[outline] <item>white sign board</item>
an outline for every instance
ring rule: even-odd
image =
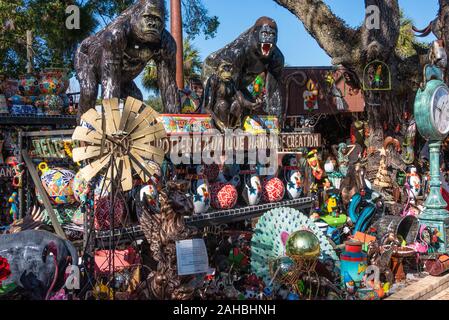
[[[205,243],[203,239],[189,239],[176,242],[177,266],[177,270],[179,276],[204,273],[208,273],[210,270],[208,263],[208,256],[206,247]]]

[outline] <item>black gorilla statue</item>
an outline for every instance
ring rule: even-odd
[[[103,98],[111,98],[116,97],[125,98],[129,96],[142,100],[143,96],[133,80],[139,75],[150,60],[154,61],[157,66],[159,88],[166,113],[177,113],[180,105],[178,92],[175,79],[176,73],[176,43],[168,31],[164,29],[165,19],[165,9],[164,0],[140,0],[125,11],[104,29],[94,35],[89,37],[82,42],[76,53],[75,62],[75,67],[81,91],[79,115],[94,107],[98,93],[98,85],[101,84]]]
[[[203,67],[203,79],[206,83],[206,87],[205,100],[207,105],[208,96],[213,95],[212,88],[208,87],[207,83],[211,76],[219,74],[219,69],[223,62],[227,61],[232,63],[232,76],[237,90],[243,93],[247,99],[251,99],[251,96],[247,88],[255,79],[258,75],[264,72],[267,76],[266,82],[267,98],[264,111],[271,115],[276,115],[282,122],[282,107],[280,91],[280,82],[282,73],[284,66],[284,57],[277,45],[278,33],[277,24],[273,19],[266,17],[261,17],[256,21],[255,25],[241,35],[235,40],[223,48],[213,53],[206,58]]]

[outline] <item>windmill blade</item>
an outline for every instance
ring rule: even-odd
[[[154,175],[155,174],[155,170],[146,164],[144,160],[135,150],[131,150],[130,153],[140,165],[144,167],[150,174],[150,175]],[[147,182],[150,178],[133,159],[131,159],[133,169],[138,173],[143,182]]]
[[[93,127],[99,133],[103,133],[101,121],[102,119],[101,115],[94,109],[92,109],[94,108],[90,109],[81,116],[81,120],[85,121],[87,123]]]
[[[161,123],[157,123],[154,125],[145,127],[131,134],[131,139],[134,140],[150,135],[154,135],[157,138],[162,138],[166,137],[166,133],[164,125]]]
[[[148,124],[155,121],[158,116],[159,118],[159,114],[154,110],[150,107],[146,107],[125,129],[126,132],[131,133],[141,124],[144,122]]]
[[[109,164],[111,156],[110,154],[106,155],[100,159],[97,160],[86,166],[80,170],[86,181],[89,181],[101,171],[105,166]]]
[[[159,148],[146,144],[136,143],[138,144],[133,144],[133,150],[134,150],[141,156],[147,159],[152,160],[160,164],[164,161],[165,153],[163,149]]]
[[[105,112],[106,128],[106,132],[109,136],[117,132],[120,122],[120,121],[119,98],[113,98],[111,99],[107,99],[103,100],[103,104]]]
[[[124,109],[119,127],[119,131],[124,131],[129,121],[133,121],[138,113],[143,102],[132,97],[128,97],[125,102]]]
[[[78,126],[79,127],[76,127],[72,136],[72,140],[77,140],[86,142],[99,145],[101,144],[102,136],[101,134],[97,132],[87,128]]]
[[[73,152],[73,157],[72,157],[74,162],[78,162],[81,161],[95,157],[100,156],[101,147],[99,146],[88,146],[84,147],[80,147],[73,149],[72,154]]]
[[[122,176],[121,177],[121,182],[123,191],[127,191],[131,190],[133,186],[132,173],[132,169],[130,161],[128,156],[124,156],[120,159],[122,159],[122,165],[123,165],[121,169]]]

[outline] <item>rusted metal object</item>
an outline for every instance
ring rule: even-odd
[[[183,42],[182,23],[181,0],[171,0],[170,3],[170,28],[172,36],[175,40],[177,49],[176,52],[176,83],[179,89],[184,89],[183,58]]]

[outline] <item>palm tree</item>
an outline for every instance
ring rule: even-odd
[[[199,52],[191,43],[190,39],[188,38],[184,40],[183,47],[184,47],[183,52],[184,64],[183,68],[184,72],[184,77],[185,85],[187,85],[191,79],[195,77],[199,77],[201,71],[202,65]],[[154,61],[150,61],[145,68],[142,83],[145,88],[154,92],[157,93],[159,92],[158,88],[157,79],[157,69],[156,65]]]
[[[401,10],[400,21],[400,32],[397,43],[396,50],[397,54],[403,58],[407,58],[416,54],[417,47],[425,46],[416,40],[415,34],[412,28],[413,26],[413,22],[410,18],[406,17]]]

